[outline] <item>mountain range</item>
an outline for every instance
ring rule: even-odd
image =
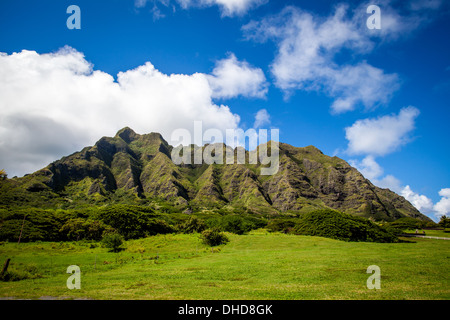
[[[0,181],[0,205],[10,207],[16,205],[27,205],[39,203],[43,206],[75,206],[79,203],[103,205],[112,201],[143,203],[155,200],[167,202],[187,213],[203,210],[218,209],[231,212],[235,211],[270,215],[307,212],[317,209],[328,208],[376,220],[392,221],[402,217],[409,217],[430,220],[404,198],[390,190],[376,187],[356,169],[340,158],[327,156],[314,146],[296,147],[279,142],[279,167],[277,173],[272,175],[260,175],[263,164],[206,164],[175,164],[172,160],[173,147],[158,133],[138,134],[126,126],[113,137],[103,137],[94,145],[56,161],[44,168],[26,176]],[[206,148],[192,145],[190,151],[194,152]],[[270,148],[270,142],[259,146],[255,153],[261,148]],[[253,153],[245,151],[246,160]],[[223,144],[223,150],[231,148]],[[238,148],[231,151],[237,153]]]

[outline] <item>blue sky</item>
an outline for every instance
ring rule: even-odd
[[[12,176],[32,172],[56,159],[92,144],[102,136],[109,136],[126,124],[140,133],[159,131],[166,137],[176,128],[192,126],[193,120],[200,120],[209,128],[253,128],[257,113],[262,127],[280,129],[280,141],[296,146],[314,145],[329,155],[336,155],[348,161],[379,186],[388,187],[407,198],[420,210],[433,218],[450,212],[449,136],[448,132],[450,91],[450,7],[444,0],[371,1],[188,0],[41,1],[3,0],[0,4],[0,121],[0,165]],[[381,29],[369,30],[365,23],[370,16],[365,9],[372,4],[381,8]],[[81,8],[81,29],[68,29],[66,8],[74,4]]]

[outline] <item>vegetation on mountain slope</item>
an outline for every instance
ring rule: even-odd
[[[313,146],[298,148],[283,143],[279,143],[279,171],[271,176],[258,175],[262,164],[187,164],[175,165],[171,158],[172,147],[157,133],[139,135],[129,128],[124,128],[113,137],[103,137],[94,145],[56,161],[36,172],[21,178],[4,179],[0,180],[0,207],[9,208],[34,207],[44,209],[75,209],[113,204],[122,204],[150,206],[160,203],[169,204],[174,211],[188,213],[219,212],[223,214],[238,213],[270,215],[305,213],[321,209],[331,209],[379,221],[392,221],[404,217],[418,218],[425,221],[429,219],[412,206],[406,199],[389,190],[376,187],[359,172],[342,159],[327,156]],[[201,148],[192,146],[192,151]],[[250,153],[246,152],[247,159]]]

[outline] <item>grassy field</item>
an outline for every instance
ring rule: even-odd
[[[155,236],[126,242],[126,250],[119,253],[113,253],[95,243],[78,242],[54,243],[4,243],[0,245],[0,262],[2,266],[6,258],[11,258],[10,272],[30,278],[18,281],[0,282],[0,298],[8,297],[37,299],[42,297],[102,299],[294,299],[450,299],[450,241],[427,239],[415,239],[410,243],[383,244],[379,243],[346,242],[317,237],[300,236],[268,233],[264,230],[258,230],[242,236],[229,234],[230,242],[213,250],[201,243],[198,235],[175,234]],[[365,271],[369,265],[378,265],[381,270],[381,290],[369,290],[365,284],[369,276]],[[70,275],[65,272],[69,265],[78,265],[81,269],[81,289],[69,290],[65,283]]]
[[[450,233],[449,231],[439,230],[425,230],[425,234],[426,236],[441,237],[450,238]],[[415,231],[413,230],[409,230],[408,233],[415,233]],[[420,233],[423,231],[421,230],[419,233]]]

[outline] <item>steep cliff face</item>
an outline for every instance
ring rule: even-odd
[[[113,137],[103,137],[95,145],[63,158],[32,174],[22,178],[10,179],[2,183],[0,203],[22,201],[26,198],[46,197],[51,201],[60,198],[74,202],[79,198],[105,201],[115,194],[124,194],[129,197],[162,199],[183,206],[213,208],[226,207],[231,210],[235,208],[244,209],[253,213],[274,214],[286,212],[305,212],[320,208],[331,208],[356,215],[371,217],[377,220],[394,220],[401,217],[408,216],[423,219],[428,219],[402,197],[387,189],[381,189],[375,186],[353,167],[343,160],[336,157],[329,157],[313,146],[299,148],[283,143],[279,143],[279,169],[276,174],[267,176],[259,175],[263,164],[186,164],[176,165],[171,158],[172,147],[157,133],[139,135],[129,128],[124,128]],[[206,147],[200,148],[192,146],[192,150],[202,150]],[[248,159],[251,153],[246,152],[244,156]],[[266,144],[258,148],[267,148]],[[223,152],[229,147],[223,146]]]

